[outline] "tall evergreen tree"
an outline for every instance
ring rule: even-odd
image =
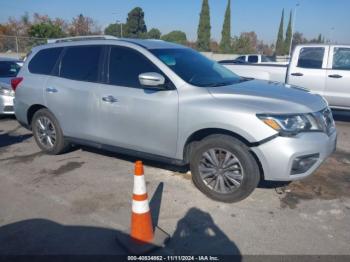
[[[289,54],[290,46],[291,46],[292,32],[292,12],[290,12],[289,22],[288,25],[286,33],[285,43],[284,46],[285,50],[284,48],[284,54]]]
[[[220,51],[224,53],[228,53],[232,52],[231,39],[231,2],[232,1],[228,0],[227,8],[226,9],[224,21],[222,31],[222,36],[220,44]]]
[[[144,19],[144,13],[141,7],[135,7],[135,8],[131,10],[128,14],[125,32],[126,30],[126,37],[135,38],[142,38],[147,32],[147,28]]]
[[[276,47],[276,55],[283,55],[284,53],[284,39],[283,41],[284,36],[283,32],[284,24],[284,10],[283,8],[279,29],[277,38]]]
[[[208,0],[203,0],[199,23],[197,34],[198,32],[197,47],[200,51],[210,51],[210,38],[211,34],[210,32],[211,28],[210,21],[210,13]]]

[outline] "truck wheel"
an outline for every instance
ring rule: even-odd
[[[258,165],[256,161],[249,151],[248,147],[240,141],[228,135],[211,135],[198,143],[192,152],[190,163],[190,167],[192,175],[192,180],[199,190],[209,197],[215,200],[225,202],[237,202],[249,196],[258,184],[260,177],[260,173]]]
[[[40,109],[34,114],[31,126],[32,126],[32,130],[36,141],[41,150],[47,154],[53,155],[57,155],[65,152],[69,149],[70,145],[65,140],[61,129],[56,118],[54,116],[49,110],[45,109]]]

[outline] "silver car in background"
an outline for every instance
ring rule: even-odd
[[[158,40],[118,39],[102,36],[97,37],[65,39],[33,49],[12,86],[15,91],[15,109],[17,120],[23,125],[31,129],[38,145],[45,153],[54,155],[66,152],[71,144],[81,144],[155,160],[190,167],[194,184],[205,194],[215,200],[230,202],[242,200],[253,191],[261,179],[287,181],[304,178],[312,174],[335,149],[337,135],[332,114],[323,98],[295,87],[290,87],[280,84],[241,78],[219,64],[206,58],[190,48]]]
[[[6,58],[1,58],[0,56],[0,115],[9,114],[14,114],[13,102],[14,96],[14,92],[11,87],[11,79],[17,76],[18,71],[19,72],[21,65],[21,61],[16,59]]]

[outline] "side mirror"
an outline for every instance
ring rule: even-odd
[[[157,88],[163,88],[163,87],[165,83],[165,78],[161,74],[154,72],[146,72],[148,73],[143,73],[139,75],[139,81],[142,86]]]

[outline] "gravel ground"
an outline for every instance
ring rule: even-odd
[[[177,172],[175,167],[145,161],[145,173],[154,223],[170,234],[171,239],[165,248],[152,254],[292,254],[332,255],[337,254],[350,255],[350,114],[339,112],[335,114],[338,131],[338,150],[321,167],[314,175],[304,180],[282,185],[275,183],[262,183],[247,200],[232,204],[225,204],[209,200],[193,186],[190,175]],[[115,235],[128,229],[130,219],[133,176],[133,158],[88,148],[77,148],[70,153],[58,156],[43,155],[38,149],[30,132],[20,127],[14,118],[0,118],[0,255],[9,254],[125,254],[125,252],[115,241]]]

